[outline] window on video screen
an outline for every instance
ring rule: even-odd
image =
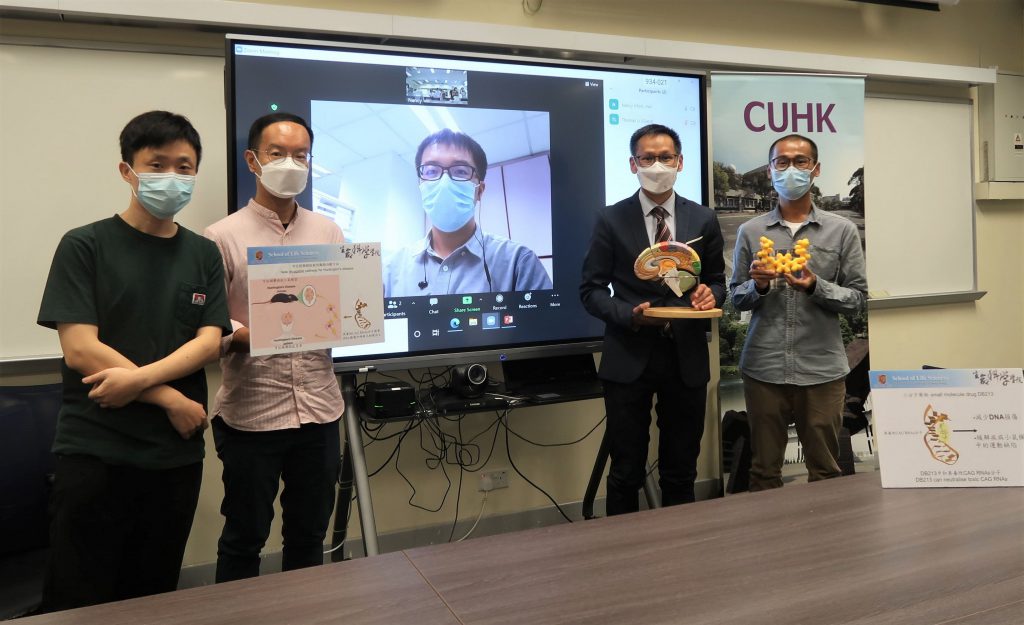
[[[580,273],[597,209],[636,192],[637,184],[627,165],[629,136],[642,125],[655,122],[669,124],[681,134],[686,165],[676,191],[699,201],[703,196],[703,132],[699,78],[440,57],[361,52],[324,47],[233,42],[231,55],[236,171],[246,172],[240,161],[250,121],[272,110],[292,111],[308,119],[314,131],[312,186],[298,198],[301,205],[335,219],[351,242],[381,242],[383,261],[385,343],[334,350],[335,359],[356,361],[412,355],[554,344],[601,337],[603,325],[584,311],[578,297]],[[244,203],[253,191],[250,176],[235,178],[235,204]]]
[[[313,210],[333,217],[353,241],[381,241],[384,258],[384,298],[545,290],[553,288],[549,114],[545,112],[316,101],[311,103],[312,123],[317,141],[318,176],[314,179]]]

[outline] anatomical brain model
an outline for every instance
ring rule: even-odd
[[[644,280],[662,280],[678,297],[698,284],[701,265],[699,256],[694,249],[685,244],[673,241],[666,241],[655,244],[640,253],[634,264],[634,272],[637,277]]]

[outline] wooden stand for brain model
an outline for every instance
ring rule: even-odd
[[[642,280],[655,280],[663,282],[679,297],[685,292],[698,285],[701,266],[699,255],[688,245],[673,241],[667,241],[658,243],[642,251],[634,262],[634,274]],[[698,310],[688,307],[651,307],[644,311],[644,316],[670,319],[689,318],[702,318],[721,317],[722,309]]]

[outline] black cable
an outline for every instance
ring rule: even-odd
[[[405,436],[412,430],[412,422],[410,422],[408,426],[401,432],[395,447],[381,466],[368,474],[368,478],[376,475],[388,465],[393,457],[394,457],[398,454]]]
[[[449,454],[458,443],[457,439],[443,431],[435,421],[429,418],[410,419],[401,431],[387,435],[377,435],[382,426],[372,429],[364,425],[362,429],[371,440],[364,447],[374,442],[386,440],[397,437],[398,439],[390,454],[381,466],[369,474],[372,477],[384,469],[394,457],[396,471],[412,491],[408,502],[411,506],[427,511],[434,512],[439,511],[444,505],[453,483],[445,468],[444,463],[455,464],[450,461]],[[406,437],[414,428],[418,430],[420,448],[427,454],[425,465],[430,471],[440,467],[447,484],[437,508],[430,508],[414,503],[418,493],[416,488],[401,469],[401,449]],[[417,382],[421,387],[429,384],[433,387],[437,381],[449,373],[452,368],[448,367],[438,375],[428,369],[426,375],[417,379],[411,372],[407,372],[410,378]],[[382,373],[383,376],[400,381],[405,381],[396,376]],[[456,450],[456,464],[462,451]],[[428,437],[431,445],[426,445]],[[421,409],[425,408],[420,401]]]
[[[421,450],[429,455],[425,458],[425,466],[431,470],[436,469],[445,459],[449,447],[445,439],[446,435],[432,419],[425,419],[420,423],[419,434],[419,442]],[[424,444],[424,431],[426,431],[432,444],[432,448],[428,449]]]
[[[497,424],[497,418],[489,426],[465,442],[460,444],[457,454],[458,463],[462,468],[471,467],[480,462],[480,446],[473,442]],[[467,469],[472,472],[476,471],[483,467],[490,458],[496,445],[496,435],[492,440],[491,449],[486,460],[475,469]],[[462,428],[462,419],[456,420],[457,432],[457,437],[460,442],[464,439]],[[463,453],[468,454],[468,458],[463,457]]]
[[[373,442],[383,441],[403,435],[404,431],[412,428],[416,420],[409,420],[406,424],[405,430],[383,436],[376,436],[375,433],[381,430],[387,424],[382,424],[378,427],[371,430],[364,422],[362,429],[363,433],[370,439],[371,443],[364,444],[364,448],[369,446]]]
[[[658,465],[658,459],[655,459],[655,460],[651,465],[650,469],[647,472],[645,477],[649,477],[651,476]]]
[[[488,285],[488,293],[493,293],[494,291],[493,285],[486,258],[486,252],[485,241],[481,233],[482,225],[482,220],[478,220],[477,228],[475,234],[481,246],[481,256],[485,275]]]
[[[451,488],[452,484],[451,480],[446,471],[443,463],[440,464],[442,472],[447,482],[447,486],[437,507],[433,509],[414,503],[417,492],[416,488],[403,472],[400,467],[400,454],[401,440],[397,446],[397,453],[395,456],[395,465],[396,471],[399,475],[406,483],[412,491],[407,503],[416,508],[429,512],[437,512],[443,507]]]
[[[484,468],[490,460],[496,447],[496,440],[501,428],[497,426],[501,421],[500,413],[499,415],[492,423],[492,424],[473,437],[469,442],[471,442],[488,431],[493,427],[494,429],[494,435],[493,435],[490,449],[486,458],[479,462],[475,468],[466,467],[465,470],[472,473],[478,472]]]
[[[413,377],[410,372],[410,377],[421,386],[431,385],[434,388],[441,388],[449,385],[450,380],[448,376],[449,376],[454,367],[452,365],[444,368],[441,373],[437,374],[433,373],[430,368],[426,368],[426,373],[417,378]],[[445,383],[439,386],[435,383],[439,379]]]
[[[463,484],[463,477],[465,472],[462,466],[460,464],[459,478],[459,482],[456,497],[454,518],[448,540],[449,544],[453,540],[459,517],[459,512],[461,497],[461,492]]]
[[[350,525],[353,505],[357,499],[358,494],[353,494],[350,498],[345,525],[345,532],[347,535],[347,530]],[[330,549],[325,552],[325,556],[328,553],[332,553],[338,549],[341,549],[343,553],[342,560],[348,560],[344,556],[344,547],[345,543],[344,541],[336,547]],[[339,484],[341,483],[339,479]]]
[[[397,439],[393,448],[383,463],[367,475],[373,478],[394,460],[396,471],[410,489],[409,505],[428,512],[438,512],[443,508],[454,482],[445,465],[458,466],[459,474],[454,515],[448,542],[453,539],[458,524],[465,473],[479,472],[488,465],[496,448],[500,428],[505,427],[505,445],[510,464],[516,473],[535,489],[545,495],[567,522],[573,522],[550,494],[530,479],[518,468],[511,454],[510,434],[534,446],[545,447],[565,446],[577,443],[587,438],[604,422],[604,417],[578,439],[569,442],[549,443],[536,442],[512,430],[509,424],[509,408],[499,414],[486,426],[467,440],[462,432],[465,414],[453,415],[439,414],[434,408],[436,392],[449,386],[453,367],[447,367],[438,374],[428,368],[424,374],[417,377],[410,370],[405,373],[418,385],[417,400],[421,414],[408,420],[400,430],[388,434],[382,433],[387,422],[372,424],[361,420],[361,431],[366,435],[365,448],[377,442]],[[429,471],[440,468],[447,485],[437,506],[432,508],[414,502],[419,492],[400,466],[402,447],[406,438],[414,429],[418,430],[419,446],[426,455],[423,463]],[[484,458],[481,445],[475,442],[494,428],[490,448]],[[442,420],[456,424],[457,432],[453,435],[442,427]],[[385,377],[401,381],[406,381],[396,376],[382,373]]]
[[[377,371],[378,375],[398,381],[402,382],[406,382],[407,381],[403,379],[394,375],[385,372]]]
[[[374,435],[375,433],[381,431],[387,424],[386,420],[375,423],[363,420],[360,420],[360,428],[362,433],[366,434],[369,439],[370,437],[370,442],[363,444],[364,448],[369,447],[373,442],[377,442],[378,440]]]
[[[478,463],[480,455],[480,446],[472,442],[494,425],[489,426],[468,441],[463,442],[462,427],[462,419],[446,419],[455,423],[458,428],[458,435],[453,435],[443,431],[435,419],[427,420],[427,426],[437,438],[434,441],[439,449],[443,449],[443,459],[446,463],[466,468]]]
[[[555,447],[572,445],[583,441],[588,437],[605,421],[606,417],[603,416],[592,428],[579,438],[570,442],[558,443],[540,443],[529,439],[510,429],[509,430],[511,434],[528,443],[540,447]]]
[[[561,507],[553,497],[546,491],[540,487],[522,473],[518,468],[515,463],[511,453],[508,423],[508,418],[509,410],[506,410],[502,418],[502,422],[505,427],[506,434],[505,441],[506,450],[510,464],[515,472],[538,491],[545,495],[549,501],[553,504],[564,519],[570,523],[574,522],[565,513]]]

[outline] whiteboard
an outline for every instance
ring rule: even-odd
[[[865,229],[868,284],[873,299],[883,292],[892,297],[943,294],[973,291],[976,287],[972,147],[972,110],[969,102],[946,102],[872,97],[865,100]]]
[[[222,58],[158,53],[89,50],[38,46],[0,45],[0,134],[6,140],[0,158],[0,360],[54,356],[60,353],[56,333],[34,323],[52,256],[60,237],[70,229],[124,211],[131,193],[116,171],[120,156],[116,139],[125,122],[138,113],[159,108],[187,115],[202,136],[204,152],[194,199],[177,221],[197,232],[227,214],[226,141]],[[970,104],[871,98],[865,102],[866,230],[869,289],[897,296],[969,291],[975,287]]]
[[[152,109],[164,109],[187,116],[200,133],[203,151],[194,197],[176,221],[200,234],[205,226],[226,215],[226,140],[223,80],[223,58],[149,53],[11,45],[0,45],[0,134],[4,139],[0,160],[0,359],[23,359],[60,354],[57,333],[34,323],[54,250],[62,235],[68,230],[124,211],[130,200],[130,189],[116,171],[120,159],[118,139],[121,129],[133,116]]]

